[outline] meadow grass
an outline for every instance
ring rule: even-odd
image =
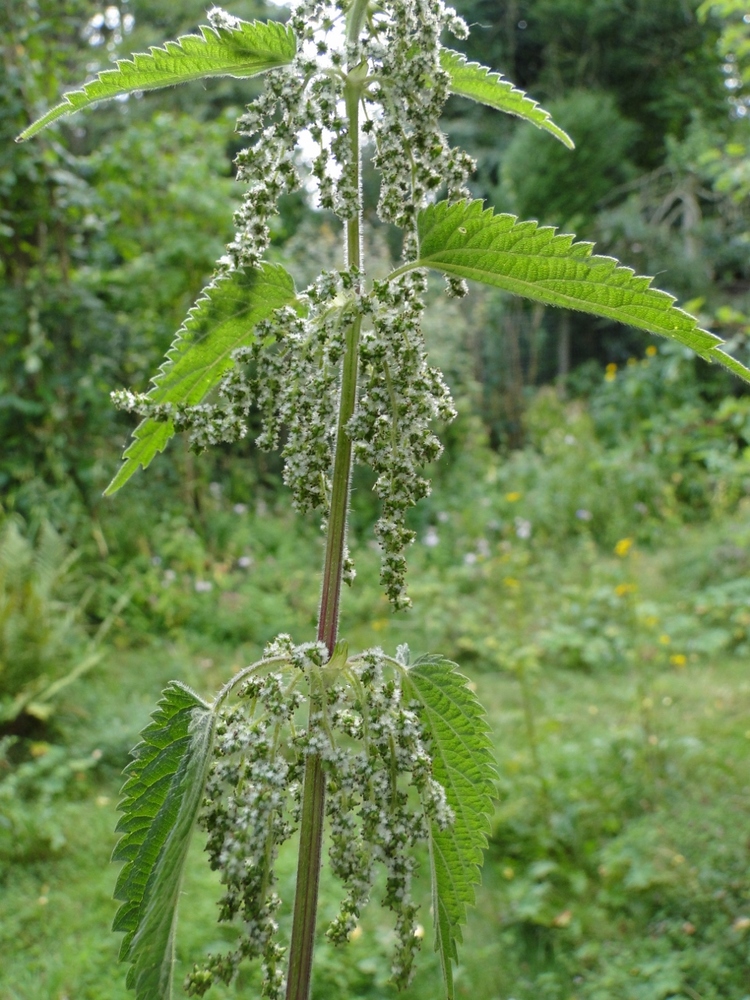
[[[413,655],[437,650],[460,663],[489,713],[499,769],[497,802],[476,909],[470,916],[456,982],[457,996],[499,1000],[746,1000],[750,920],[747,832],[750,827],[750,679],[747,672],[750,626],[746,588],[750,515],[746,502],[701,524],[651,519],[644,529],[623,521],[620,538],[597,537],[589,521],[535,523],[530,537],[518,526],[537,517],[538,496],[496,482],[497,472],[468,455],[420,513],[410,573],[414,610],[393,615],[376,587],[378,555],[358,526],[355,504],[353,551],[360,577],[344,598],[341,630],[353,649],[409,642]],[[137,547],[121,551],[114,592],[128,587],[133,597],[111,632],[102,665],[65,691],[46,733],[9,749],[0,792],[0,1000],[118,1000],[126,997],[123,967],[117,965],[118,936],[110,933],[116,867],[110,864],[121,770],[167,679],[178,677],[209,697],[229,674],[255,659],[281,626],[302,642],[314,627],[321,539],[314,525],[295,522],[285,508],[236,513],[228,501],[205,513],[216,537],[208,538],[167,516],[149,536],[122,531]],[[384,1000],[397,994],[389,984],[390,916],[372,905],[351,945],[339,950],[321,940],[312,994],[319,1000]],[[234,934],[214,922],[219,887],[201,859],[200,838],[195,838],[179,918],[176,983],[205,952],[227,947]],[[442,993],[425,881],[420,890],[425,938],[417,975],[404,1000],[433,1000]],[[288,932],[294,873],[293,848],[280,856],[281,928]],[[234,987],[214,989],[217,999],[258,995],[259,977],[245,969]],[[336,911],[337,888],[324,874],[319,934]]]
[[[695,1000],[742,1000],[750,927],[747,833],[750,819],[750,680],[743,657],[692,655],[674,665],[663,657],[643,666],[627,656],[608,670],[561,670],[540,659],[530,669],[525,694],[516,670],[485,663],[475,652],[466,670],[490,716],[499,767],[498,800],[476,912],[471,915],[457,981],[457,995],[492,1000],[604,1000]],[[116,905],[110,900],[117,869],[110,864],[120,769],[166,678],[177,676],[207,691],[238,656],[237,649],[215,645],[211,658],[190,643],[152,642],[136,650],[113,651],[107,665],[58,714],[59,733],[76,748],[68,791],[54,799],[56,819],[65,842],[55,851],[41,843],[2,859],[0,998],[4,1000],[116,1000],[127,997],[121,967],[116,966],[117,936],[107,932]],[[362,933],[344,950],[322,945],[314,995],[335,1000],[396,996],[388,981],[389,917],[373,906],[362,923]],[[226,946],[232,932],[213,925],[217,883],[202,863],[197,838],[180,912],[177,981],[205,951]],[[659,595],[661,609],[673,608],[681,588],[663,584],[675,560],[687,559],[685,535],[677,547],[641,557],[637,574],[646,601]],[[440,994],[440,973],[430,947],[429,901],[424,897],[425,944],[417,979],[403,995],[410,1000],[427,1000]],[[352,633],[364,643],[386,640],[398,626],[353,606]],[[249,971],[231,989],[216,988],[218,998],[257,995],[257,977]],[[293,876],[293,851],[281,858],[281,892],[290,899]],[[414,636],[428,633],[436,607],[412,612]],[[721,542],[709,531],[690,530],[690,545],[708,551]],[[324,880],[322,912],[334,911],[335,886]],[[97,765],[76,773],[77,761],[93,757]],[[632,640],[635,652],[644,650],[642,637]],[[429,575],[414,584],[429,590]],[[535,731],[530,742],[528,711]]]

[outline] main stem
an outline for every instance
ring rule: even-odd
[[[343,572],[352,457],[352,443],[345,428],[353,414],[356,401],[361,316],[357,315],[347,333],[343,364],[331,493],[317,637],[332,654],[337,641],[339,608]],[[309,1000],[313,958],[325,806],[325,777],[320,756],[312,755],[307,758],[304,777],[296,887],[287,986],[287,1000]],[[352,162],[355,166],[358,190],[360,175],[359,125],[358,111],[363,73],[355,69],[349,73],[345,87],[345,96]],[[347,264],[362,267],[360,240],[360,214],[358,205],[356,216],[348,221],[346,229]]]

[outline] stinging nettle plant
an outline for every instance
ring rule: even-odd
[[[408,984],[419,942],[412,889],[416,846],[428,845],[434,934],[449,999],[467,905],[473,904],[493,794],[493,763],[484,712],[455,664],[436,654],[411,661],[406,645],[390,656],[378,648],[352,655],[337,633],[341,587],[355,578],[345,539],[352,461],[372,467],[382,508],[375,530],[382,556],[381,583],[394,609],[407,608],[405,551],[413,539],[405,514],[430,488],[420,470],[442,452],[432,424],[455,416],[441,372],[430,366],[420,324],[429,269],[445,274],[448,295],[463,296],[468,278],[550,305],[582,310],[671,338],[749,381],[750,373],[666,293],[572,236],[484,208],[466,188],[474,163],[467,153],[449,146],[438,119],[450,93],[526,119],[572,148],[572,141],[537,104],[499,75],[442,44],[446,33],[465,40],[468,26],[441,0],[302,0],[286,24],[241,21],[214,7],[207,27],[107,69],[33,124],[18,139],[25,140],[58,119],[99,101],[212,76],[265,77],[265,89],[240,117],[237,129],[249,142],[237,158],[237,176],[246,187],[233,241],[179,332],[148,393],[114,392],[114,402],[143,417],[107,494],[113,494],[163,449],[176,431],[185,431],[194,449],[244,438],[251,409],[261,412],[260,448],[276,448],[284,429],[284,477],[299,511],[321,510],[326,540],[317,637],[297,645],[285,634],[270,643],[262,659],[234,676],[209,704],[180,682],[169,683],[128,767],[115,859],[124,862],[117,884],[115,929],[124,932],[121,953],[138,1000],[157,1000],[171,996],[177,901],[191,833],[197,823],[206,833],[209,861],[223,882],[219,919],[240,925],[236,948],[196,966],[184,984],[189,995],[203,995],[215,981],[230,982],[244,958],[261,960],[265,997],[309,998],[324,825],[328,817],[329,866],[343,884],[342,906],[326,933],[336,943],[346,942],[372,892],[379,867],[385,871],[384,904],[394,912],[396,935],[392,972],[397,987]],[[310,182],[316,180],[321,205],[341,218],[344,231],[343,264],[298,292],[285,268],[262,260],[269,241],[268,221],[280,196]],[[368,281],[362,246],[361,154],[366,143],[381,177],[378,217],[403,231],[402,263],[384,281]],[[299,833],[296,892],[289,950],[279,943],[274,865],[281,844]],[[300,158],[297,141],[306,129],[318,147],[312,162]]]

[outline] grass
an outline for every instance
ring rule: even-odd
[[[538,769],[529,747],[519,683],[509,674],[473,673],[479,695],[489,709],[500,767],[500,796],[477,909],[469,920],[456,994],[491,999],[583,998],[741,1000],[748,943],[747,829],[750,824],[750,778],[747,767],[750,686],[742,660],[726,659],[655,673],[649,686],[651,743],[643,731],[633,678],[624,673],[581,675],[545,670],[534,676]],[[67,843],[57,856],[48,854],[5,866],[2,872],[0,997],[4,1000],[118,1000],[127,996],[116,960],[117,939],[107,931],[115,909],[111,897],[116,871],[108,863],[114,840],[118,739],[111,739],[98,770],[85,775],[76,801],[61,804],[59,819]],[[316,995],[325,998],[388,997],[396,994],[387,985],[388,918],[372,909],[360,937],[343,953],[323,946]],[[180,918],[177,983],[193,958],[229,939],[212,921],[216,884],[200,864],[196,844]],[[156,649],[123,655],[112,675],[128,679],[119,692],[110,688],[98,736],[115,733],[127,718],[130,742],[148,710],[135,679],[140,669],[153,675]],[[421,1000],[440,995],[439,974],[427,945],[414,984],[403,996]],[[250,975],[233,990],[216,990],[216,997],[257,995]],[[289,899],[294,860],[289,853],[281,861],[282,892]],[[173,674],[177,658],[164,657],[156,674]],[[332,908],[333,888],[325,883],[323,909]],[[109,730],[107,713],[121,721]]]
[[[747,832],[750,827],[750,680],[745,669],[750,627],[744,590],[750,523],[747,508],[702,525],[663,527],[659,546],[637,542],[621,558],[576,523],[576,535],[517,537],[515,517],[535,517],[535,497],[499,491],[472,473],[451,504],[436,493],[419,525],[411,572],[414,611],[392,616],[377,589],[377,555],[365,541],[353,547],[360,579],[344,599],[342,630],[353,648],[409,642],[414,653],[440,651],[462,664],[489,713],[499,766],[498,798],[477,906],[469,918],[456,984],[457,997],[488,1000],[749,1000],[750,917]],[[101,667],[65,692],[45,741],[24,743],[25,763],[0,782],[0,1000],[119,1000],[128,996],[111,926],[116,869],[110,863],[121,769],[165,682],[175,676],[209,696],[232,671],[258,657],[264,642],[283,626],[299,641],[310,636],[315,613],[320,539],[310,526],[293,528],[286,513],[241,518],[228,510],[214,518],[227,537],[212,547],[168,520],[122,564],[133,597]],[[387,1000],[397,995],[388,984],[390,919],[373,903],[355,940],[339,951],[322,940],[326,914],[335,912],[336,888],[324,877],[314,1000]],[[217,887],[195,842],[179,920],[176,990],[194,960],[231,942],[232,931],[214,924]],[[425,946],[406,1000],[433,1000],[442,995],[438,965],[432,952],[428,891],[423,885]],[[212,991],[217,999],[258,996],[257,977],[248,969],[233,987]],[[280,860],[281,896],[291,901],[294,875],[293,849]],[[289,907],[281,915],[282,930],[289,930]]]

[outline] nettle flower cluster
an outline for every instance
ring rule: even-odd
[[[188,975],[185,985],[188,994],[202,996],[215,981],[230,982],[243,959],[261,959],[263,975],[262,995],[275,999],[284,996],[283,946],[279,943],[274,865],[280,845],[299,827],[302,776],[308,755],[320,755],[326,775],[330,864],[346,891],[339,912],[326,931],[333,943],[344,943],[356,926],[375,884],[378,865],[386,871],[383,903],[395,913],[396,944],[392,964],[393,981],[400,987],[408,984],[420,938],[411,891],[415,844],[427,840],[431,822],[444,829],[454,821],[442,787],[432,776],[432,761],[417,714],[403,699],[398,675],[404,664],[373,648],[348,660],[336,652],[330,661],[325,646],[319,642],[295,646],[286,634],[269,645],[264,659],[238,689],[238,704],[223,711],[217,725],[214,754],[200,823],[208,835],[206,848],[212,868],[218,871],[225,889],[220,902],[220,921],[241,921],[242,929],[234,951],[210,957]],[[305,725],[297,723],[306,704],[310,715]],[[402,662],[409,657],[404,646],[398,651]]]
[[[160,420],[172,420],[177,431],[186,431],[194,450],[245,438],[252,410],[260,410],[263,428],[255,443],[263,449],[276,449],[283,439],[284,476],[299,511],[320,510],[328,517],[342,359],[346,332],[357,317],[363,318],[356,411],[345,431],[353,441],[355,459],[372,467],[383,510],[375,531],[382,553],[382,584],[395,609],[407,607],[405,550],[415,536],[404,524],[407,510],[429,492],[429,483],[418,471],[441,455],[442,448],[431,428],[435,420],[451,421],[456,413],[440,371],[429,366],[421,325],[427,278],[415,271],[365,290],[360,260],[351,260],[343,270],[324,274],[301,294],[302,311],[285,306],[256,328],[254,345],[233,352],[233,367],[218,386],[215,402],[190,406],[154,403],[146,396],[124,391],[112,395],[119,406]],[[361,137],[382,177],[377,215],[404,231],[403,259],[414,260],[417,252],[416,215],[442,190],[449,201],[467,197],[466,180],[475,163],[464,151],[450,148],[438,122],[448,91],[449,75],[440,67],[439,40],[444,29],[465,38],[467,25],[439,0],[384,0],[356,43],[345,40],[343,3],[306,2],[297,7],[290,21],[299,42],[293,65],[267,73],[264,92],[239,119],[239,131],[251,141],[237,158],[237,175],[247,188],[235,220],[237,232],[220,264],[225,269],[253,266],[259,262],[269,243],[269,221],[279,197],[314,178],[321,206],[346,222],[362,214],[361,195],[345,106],[346,68],[366,66],[361,97],[364,114]],[[298,146],[303,132],[309,133],[319,150],[309,164],[302,160]],[[230,25],[232,18],[215,8],[208,17],[216,27]],[[448,291],[459,296],[465,292],[464,282],[449,278]]]
[[[463,150],[451,149],[438,121],[448,95],[449,76],[439,63],[439,39],[445,29],[461,39],[468,36],[467,24],[440,0],[383,0],[356,41],[345,38],[345,3],[305,0],[297,6],[289,21],[298,41],[298,53],[290,66],[267,74],[264,92],[239,119],[238,131],[252,141],[237,157],[238,177],[247,187],[242,206],[236,215],[237,234],[224,261],[226,267],[258,263],[269,242],[268,218],[275,212],[277,197],[302,186],[298,145],[302,132],[310,134],[319,149],[308,169],[317,182],[320,205],[347,221],[361,212],[358,164],[352,160],[352,144],[344,108],[346,69],[365,64],[368,84],[363,96],[366,119],[361,130],[374,144],[374,163],[381,173],[380,218],[407,231],[406,253],[412,252],[416,215],[444,184],[449,201],[469,196],[466,181],[476,164]],[[228,15],[215,8],[208,17],[215,27],[227,25]]]
[[[405,592],[406,561],[404,551],[416,536],[405,524],[407,510],[431,491],[429,481],[420,474],[419,469],[441,456],[443,446],[431,429],[435,418],[449,423],[456,415],[451,396],[440,371],[429,364],[420,326],[427,277],[418,272],[411,272],[391,282],[377,282],[362,309],[371,320],[371,327],[363,332],[360,350],[361,376],[357,408],[347,428],[354,444],[355,459],[370,466],[377,475],[375,490],[382,502],[382,513],[374,529],[382,551],[381,581],[389,599],[396,609],[407,607],[410,602]]]

